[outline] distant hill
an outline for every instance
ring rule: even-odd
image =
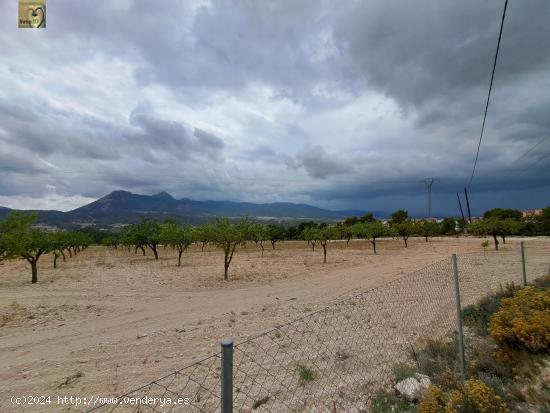
[[[62,227],[81,227],[86,226],[111,227],[117,224],[125,224],[137,222],[143,217],[158,220],[173,217],[185,222],[198,223],[211,220],[216,217],[222,216],[232,218],[249,217],[262,220],[289,221],[312,219],[313,220],[338,220],[346,217],[364,215],[366,211],[333,211],[315,207],[310,205],[282,202],[261,204],[245,202],[215,201],[197,201],[186,198],[176,199],[165,191],[154,195],[140,195],[125,191],[117,190],[89,204],[68,212],[52,211],[28,211],[38,213],[39,222],[43,224]],[[0,219],[6,216],[9,209],[0,207]],[[386,213],[374,211],[375,216],[386,217]]]

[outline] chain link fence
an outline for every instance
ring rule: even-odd
[[[229,405],[237,412],[347,412],[351,409],[368,410],[375,394],[392,384],[394,364],[406,361],[419,340],[427,338],[436,339],[458,330],[456,290],[452,259],[448,257],[393,281],[341,301],[275,328],[214,355],[177,371],[89,411],[98,412],[206,412],[229,411]],[[516,244],[502,246],[501,250],[459,255],[457,261],[461,307],[472,304],[490,292],[497,291],[507,284],[523,285],[524,277],[520,246]],[[533,241],[525,244],[525,272],[529,280],[550,273],[550,243]],[[166,398],[186,400],[184,404],[176,405],[162,404]],[[146,403],[136,407],[137,398]],[[221,376],[229,377],[223,386]]]

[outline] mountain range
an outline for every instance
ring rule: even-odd
[[[227,201],[198,201],[186,198],[177,199],[166,192],[161,192],[154,195],[142,195],[120,190],[117,190],[95,201],[76,209],[66,212],[51,210],[27,211],[37,213],[39,224],[68,228],[73,228],[93,226],[101,228],[107,228],[122,224],[127,224],[137,222],[144,217],[156,220],[162,220],[173,217],[185,222],[196,223],[208,221],[221,216],[230,218],[249,217],[261,220],[273,221],[320,220],[338,220],[346,217],[364,215],[366,211],[332,211],[305,204],[299,204],[286,202],[266,203],[235,202]],[[4,218],[11,209],[0,207],[0,218]],[[378,211],[373,211],[376,217],[386,217],[386,213]]]

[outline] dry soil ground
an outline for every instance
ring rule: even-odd
[[[0,263],[0,411],[39,411],[37,408],[16,408],[9,403],[12,395],[112,395],[127,391],[219,350],[220,338],[231,336],[238,342],[274,326],[362,290],[382,284],[451,254],[481,250],[480,240],[471,238],[438,238],[427,243],[422,239],[410,239],[408,249],[398,240],[381,240],[377,246],[378,254],[373,256],[370,244],[364,241],[338,242],[329,245],[328,263],[323,266],[321,247],[313,251],[303,241],[278,243],[274,251],[268,244],[263,259],[254,244],[238,249],[230,269],[231,281],[223,282],[223,255],[208,245],[203,253],[199,247],[193,247],[184,254],[182,267],[176,267],[176,254],[168,249],[162,249],[157,262],[149,252],[145,257],[127,251],[93,247],[53,269],[51,256],[40,259],[38,284],[31,285],[28,265],[20,260]],[[42,409],[46,411],[62,410],[57,406]]]

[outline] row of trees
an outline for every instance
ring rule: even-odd
[[[19,257],[24,259],[31,265],[31,282],[35,284],[38,280],[38,269],[37,265],[40,258],[47,253],[53,253],[53,266],[57,269],[57,261],[60,256],[65,261],[67,256],[72,257],[76,255],[91,244],[92,240],[88,235],[78,232],[61,231],[55,232],[46,232],[32,227],[36,222],[36,214],[28,215],[18,212],[11,212],[6,221],[0,223],[0,261]]]
[[[264,244],[269,242],[274,250],[277,242],[286,239],[302,239],[307,241],[314,251],[316,245],[321,245],[323,252],[323,262],[327,261],[327,247],[332,240],[346,240],[348,244],[354,238],[369,240],[376,255],[377,240],[383,237],[400,237],[406,247],[409,236],[423,236],[428,243],[429,238],[438,235],[450,235],[465,230],[476,235],[492,236],[497,250],[500,236],[504,244],[508,235],[522,234],[533,225],[540,231],[540,227],[550,229],[550,208],[546,208],[541,215],[526,221],[520,211],[496,209],[486,212],[483,219],[468,225],[448,217],[441,222],[411,220],[405,210],[395,211],[387,222],[376,220],[371,213],[359,218],[351,217],[340,223],[331,225],[311,221],[287,228],[279,225],[252,222],[247,218],[235,224],[226,219],[217,219],[214,223],[196,227],[180,224],[174,220],[167,220],[163,223],[147,220],[129,226],[121,234],[114,234],[103,239],[101,244],[116,248],[123,247],[144,253],[148,248],[157,260],[159,246],[171,246],[178,254],[178,266],[180,266],[184,252],[194,243],[205,245],[210,243],[224,251],[224,279],[229,280],[229,268],[238,245],[254,241],[264,255]],[[94,241],[89,234],[68,231],[46,232],[33,228],[37,216],[11,212],[6,222],[0,222],[0,261],[21,256],[30,263],[33,283],[37,282],[37,263],[41,256],[48,253],[53,254],[53,266],[57,267],[57,258],[75,255]]]
[[[497,208],[489,210],[485,212],[482,219],[474,221],[466,227],[467,232],[479,236],[488,236],[493,238],[495,249],[498,250],[500,242],[499,237],[502,239],[502,243],[506,245],[506,237],[513,235],[527,236],[546,235],[550,235],[550,206],[541,210],[540,213],[524,217],[521,211],[513,209],[505,209]]]
[[[163,223],[146,220],[127,227],[125,231],[117,236],[112,236],[104,239],[102,244],[114,248],[125,247],[137,253],[139,249],[144,256],[147,249],[151,250],[155,258],[158,259],[158,249],[160,245],[172,247],[178,254],[178,266],[180,266],[183,254],[192,243],[202,244],[202,249],[207,244],[211,244],[224,251],[224,279],[229,280],[229,268],[238,245],[253,241],[260,249],[263,257],[265,243],[269,242],[274,250],[277,241],[288,239],[288,232],[284,227],[272,224],[255,223],[247,219],[234,223],[222,218],[213,223],[197,227],[180,224],[173,220],[168,220]],[[301,234],[292,238],[306,240],[314,251],[317,244],[322,247],[324,264],[327,260],[327,248],[330,241],[345,239],[349,243],[352,238],[366,239],[372,244],[375,255],[377,239],[384,237],[399,237],[403,240],[406,248],[408,238],[413,235],[422,235],[426,239],[441,232],[440,224],[429,221],[411,221],[406,211],[401,210],[394,213],[389,223],[384,223],[371,216],[367,219],[357,219],[352,222],[329,225],[325,223],[305,222],[300,224]]]

